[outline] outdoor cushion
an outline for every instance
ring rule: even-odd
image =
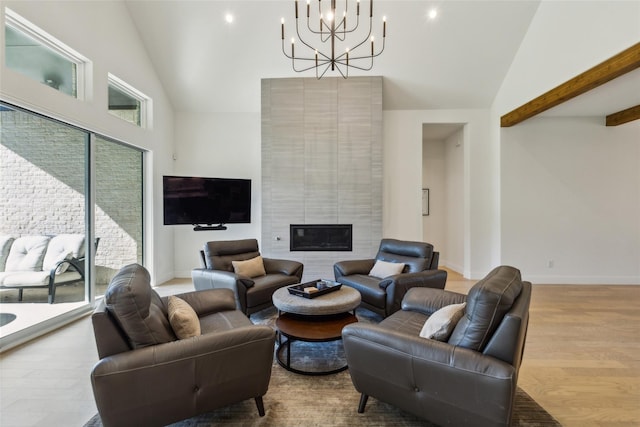
[[[0,236],[0,272],[3,272],[5,269],[6,260],[7,258],[12,244],[15,239],[11,236]]]
[[[13,243],[6,261],[5,272],[16,271],[41,271],[45,254],[50,237],[46,236],[24,236],[16,239]]]

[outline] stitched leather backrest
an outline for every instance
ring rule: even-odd
[[[105,293],[105,300],[107,309],[111,313],[127,336],[132,348],[139,348],[177,340],[169,323],[167,308],[159,296],[150,286],[150,276],[147,270],[139,264],[131,264],[122,268],[112,279]]]
[[[483,350],[483,354],[497,358],[513,365],[518,371],[522,359],[527,331],[529,316],[529,309],[532,290],[531,282],[522,281],[523,286],[522,290],[511,308],[505,315],[502,321]]]
[[[207,242],[204,246],[204,256],[207,269],[221,270],[233,272],[232,261],[241,261],[251,259],[260,255],[258,247],[258,243],[256,239],[242,239],[244,240],[222,241],[213,241]]]
[[[481,352],[506,314],[511,308],[522,289],[521,275],[518,269],[508,266],[498,266],[483,279],[475,284],[469,291],[466,302],[465,314],[456,326],[448,342],[453,345],[460,346]]]
[[[379,250],[375,259],[389,262],[404,263],[405,267],[403,273],[419,272],[428,269],[431,264],[431,260],[433,252],[433,245],[423,242],[405,241],[393,239],[382,239]]]

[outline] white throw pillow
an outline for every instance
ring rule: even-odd
[[[374,266],[369,273],[369,276],[377,277],[382,279],[391,276],[399,274],[404,270],[405,264],[403,263],[386,262],[388,261],[377,260]]]
[[[263,260],[261,256],[256,257],[248,260],[242,261],[232,261],[233,268],[236,274],[246,276],[252,278],[266,275]]]
[[[464,303],[448,305],[439,309],[430,316],[425,323],[420,333],[420,337],[442,341],[447,341],[459,320],[461,319],[465,311],[466,302]]]

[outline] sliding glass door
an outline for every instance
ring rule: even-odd
[[[107,283],[121,266],[134,262],[143,263],[143,222],[142,201],[143,153],[139,150],[76,127],[7,105],[0,104],[0,251],[0,340],[29,328],[43,330],[42,325],[70,312],[90,309],[94,296],[103,294]],[[71,262],[59,264],[63,259]]]

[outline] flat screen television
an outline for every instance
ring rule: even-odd
[[[195,225],[219,225],[237,223],[251,223],[251,179],[212,178],[175,176],[163,176],[163,195],[164,225],[188,224]]]

